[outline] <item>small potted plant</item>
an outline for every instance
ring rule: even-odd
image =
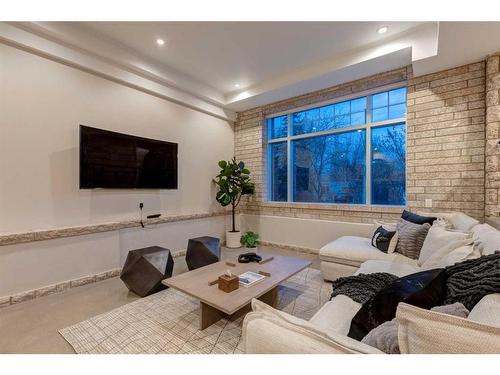
[[[237,162],[235,157],[229,161],[222,160],[217,163],[221,170],[214,180],[218,188],[216,196],[216,200],[224,207],[231,205],[232,211],[232,230],[226,232],[226,246],[230,248],[240,248],[240,231],[235,228],[235,212],[243,195],[250,195],[254,193],[254,185],[249,178],[250,172],[242,161]]]
[[[248,231],[242,235],[240,241],[241,244],[247,248],[254,248],[257,246],[258,240],[259,235],[257,233],[250,231]]]

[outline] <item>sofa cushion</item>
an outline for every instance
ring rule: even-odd
[[[396,316],[399,323],[398,338],[401,354],[475,354],[500,353],[500,328],[493,327],[467,319],[424,309],[402,303],[398,307]]]
[[[344,295],[338,295],[330,301],[323,305],[308,322],[321,331],[328,333],[335,333],[345,335],[347,335],[352,319],[361,307],[361,304]]]
[[[418,214],[423,215],[430,215],[435,216],[439,218],[444,219],[452,225],[454,229],[466,232],[471,231],[471,229],[479,223],[479,221],[461,212],[448,212],[432,213],[419,211]]]
[[[414,264],[410,263],[397,262],[381,260],[368,260],[360,265],[359,269],[353,274],[356,275],[360,274],[383,273],[387,273],[401,277],[421,271],[421,269],[416,265],[416,261]]]
[[[421,269],[444,268],[466,260],[473,259],[480,257],[480,253],[478,245],[474,243],[468,244],[469,240],[463,240],[463,244],[459,247],[450,251],[450,247],[443,247],[443,249],[437,252],[422,265]]]
[[[461,212],[453,212],[449,217],[448,219],[453,225],[455,229],[463,231],[469,231],[475,226],[480,223],[479,222],[479,221]]]
[[[412,223],[421,225],[427,223],[431,226],[436,219],[437,221],[437,217],[433,216],[424,216],[405,210],[404,210],[401,216],[401,218]]]
[[[398,322],[396,317],[390,321],[384,323],[370,331],[362,340],[363,343],[375,347],[388,354],[399,354],[400,352],[398,340]],[[431,311],[435,311],[464,318],[467,318],[469,312],[461,303],[455,303],[450,305],[438,306],[432,308]]]
[[[393,223],[389,223],[376,220],[374,220],[374,232],[381,226],[386,230],[392,232],[396,232],[394,236],[392,237],[388,248],[387,253],[391,253],[395,252],[396,247],[398,238],[398,235],[396,231],[397,222]]]
[[[381,324],[394,318],[398,304],[404,302],[417,306],[425,308],[430,308],[440,304],[443,298],[445,281],[446,281],[444,269],[435,269],[416,273],[398,279],[393,282],[387,287],[381,290],[370,300],[364,304],[352,320],[348,336],[355,339],[360,340],[374,328]]]
[[[386,254],[371,245],[371,239],[369,238],[353,236],[344,236],[323,246],[319,252],[321,260],[359,267],[364,262],[368,260],[386,260],[414,264],[415,261],[397,253]]]
[[[473,234],[473,238],[479,242],[479,247],[482,255],[486,255],[493,254],[495,251],[500,250],[500,231],[487,224],[481,224],[474,226],[471,230]]]
[[[386,253],[390,253],[394,252],[396,247],[397,241],[397,232],[388,230],[382,226],[379,226],[375,231],[372,238],[372,246],[376,247],[379,250]]]
[[[398,341],[398,323],[396,317],[390,321],[383,323],[369,332],[361,341],[361,342],[379,349],[384,352],[388,354],[398,354],[400,353]]]
[[[243,324],[243,335],[246,342],[246,349],[247,353],[280,353],[284,354],[326,352],[339,353],[384,354],[377,349],[335,332],[325,332],[317,328],[309,322],[273,308],[258,300],[253,299],[251,303],[253,312],[246,315]],[[251,327],[254,322],[256,327]],[[282,351],[283,346],[286,350]]]
[[[439,225],[433,225],[429,230],[422,246],[418,260],[418,265],[421,266],[430,258],[434,256],[441,258],[453,250],[461,246],[469,244],[471,241],[472,233],[458,231],[448,230],[444,227]],[[463,242],[468,239],[470,239],[470,241],[466,243]]]
[[[396,228],[398,235],[398,242],[396,246],[396,252],[412,259],[418,259],[423,243],[431,226],[428,222],[421,225],[410,222],[403,219],[401,219]]]
[[[491,326],[500,328],[500,293],[495,293],[484,296],[474,307],[469,314],[468,319]]]

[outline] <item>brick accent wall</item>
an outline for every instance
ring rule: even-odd
[[[416,209],[425,209],[425,199],[433,199],[433,211],[462,211],[479,219],[483,219],[484,211],[485,193],[484,189],[485,165],[485,62],[480,62],[410,79],[408,83],[407,106],[407,206]]]
[[[265,162],[264,152],[265,148],[264,120],[266,116],[303,106],[322,102],[395,83],[405,82],[411,74],[411,68],[407,67],[383,73],[363,79],[339,85],[322,90],[259,107],[239,113],[235,125],[235,155],[237,159],[245,161],[252,173],[252,178],[256,185],[256,194],[240,206],[240,212],[251,214],[258,214],[291,217],[372,223],[374,219],[386,219],[391,220],[400,217],[401,208],[371,206],[337,205],[290,203],[274,203],[266,202],[266,190],[265,181],[267,168]]]
[[[485,150],[486,156],[486,177],[485,182],[486,186],[486,196],[485,215],[488,217],[500,217],[500,120],[500,53],[488,57],[486,64],[486,146]]]

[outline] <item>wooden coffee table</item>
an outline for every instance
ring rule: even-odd
[[[258,252],[265,259],[271,256],[275,259],[263,264],[253,263],[238,263],[237,258],[223,260],[216,263],[163,280],[164,284],[191,296],[199,300],[201,309],[200,322],[200,329],[204,329],[215,323],[221,319],[230,316],[240,316],[249,311],[249,304],[253,298],[257,298],[274,307],[277,301],[277,288],[279,284],[309,266],[311,262],[306,260],[264,252]],[[225,273],[229,269],[235,275],[239,275],[247,271],[257,272],[262,271],[271,275],[249,287],[240,286],[237,290],[227,293],[219,289],[217,284],[209,285],[212,281],[217,280],[219,276]],[[232,262],[235,266],[226,265],[226,262]]]

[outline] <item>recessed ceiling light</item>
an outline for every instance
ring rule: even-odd
[[[235,88],[239,88],[240,86],[240,84],[239,83],[235,83],[234,86]]]
[[[166,42],[162,39],[157,39],[156,42],[158,45],[164,45],[165,43]]]
[[[378,34],[383,34],[387,32],[388,31],[388,27],[384,26],[380,28],[377,31]]]

